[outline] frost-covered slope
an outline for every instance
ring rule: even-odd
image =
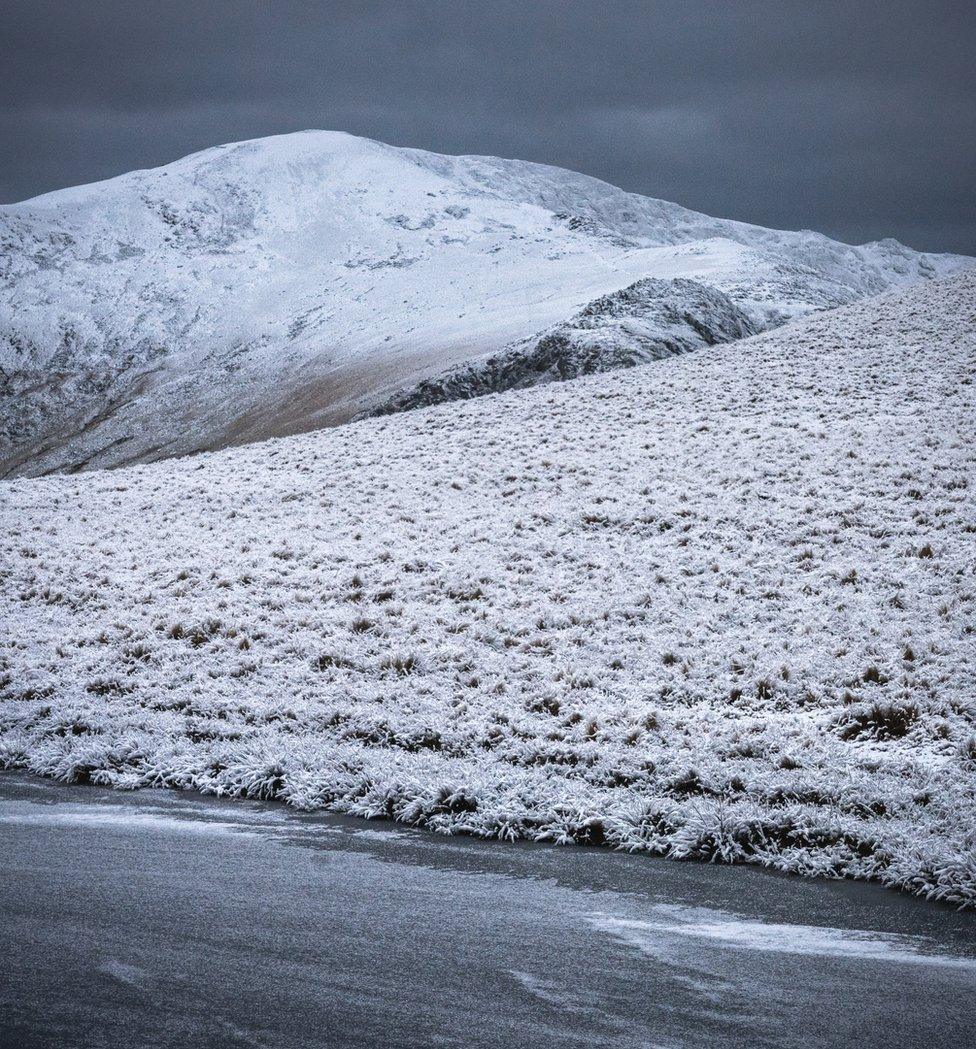
[[[487,835],[599,842],[679,856],[760,862],[793,871],[867,877],[960,903],[976,903],[976,609],[973,427],[976,420],[976,275],[966,275],[873,299],[738,342],[620,372],[484,398],[132,469],[2,483],[0,756],[5,764],[123,787],[164,785],[264,797]]]
[[[786,233],[708,218],[676,205],[624,192],[592,178],[541,165],[477,157],[445,157],[331,132],[308,132],[218,147],[162,167],[0,208],[0,474],[45,472],[140,461],[339,423],[456,364],[502,350],[572,316],[588,303],[646,277],[696,279],[728,295],[760,327],[967,264],[967,259],[919,254],[890,241],[853,248],[812,233]]]

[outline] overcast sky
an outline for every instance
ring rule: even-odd
[[[814,228],[854,242],[890,235],[921,249],[976,252],[976,2],[845,0],[575,2],[564,0],[344,3],[237,0],[116,0],[3,0],[0,39],[0,202],[16,201],[51,189],[162,163],[216,143],[313,127],[341,129],[405,146],[526,158],[574,168],[634,190],[718,215],[787,228]]]

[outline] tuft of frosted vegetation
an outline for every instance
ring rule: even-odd
[[[445,833],[597,844],[687,859],[755,863],[807,875],[866,878],[962,906],[976,906],[976,445],[976,277],[967,275],[857,304],[755,338],[628,371],[435,408],[152,466],[4,483],[0,488],[0,763],[71,781],[199,790],[408,822]]]

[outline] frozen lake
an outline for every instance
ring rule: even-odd
[[[175,1047],[590,1046],[923,1046],[927,1049],[971,1044],[976,1018],[976,917],[865,885],[804,881],[751,869],[682,864],[594,849],[499,844],[440,837],[388,824],[299,814],[277,806],[158,792],[123,794],[1,774],[0,786],[0,1042],[5,1047]]]

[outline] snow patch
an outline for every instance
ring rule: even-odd
[[[659,917],[651,921],[618,918],[604,913],[588,916],[593,927],[618,939],[654,958],[667,961],[675,937],[706,941],[730,950],[810,956],[954,969],[976,975],[976,958],[936,952],[936,945],[920,936],[882,933],[873,931],[757,921],[713,909],[660,905],[653,909]]]

